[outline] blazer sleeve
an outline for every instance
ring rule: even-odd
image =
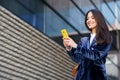
[[[77,63],[79,63],[80,62],[82,58],[82,54],[78,53],[80,52],[82,48],[79,48],[78,46],[79,46],[83,47],[81,46],[84,45],[85,42],[83,41],[86,41],[87,38],[85,37],[81,39],[78,45],[77,45],[77,48],[73,48],[69,51],[67,51],[67,53],[71,58],[71,59]]]
[[[71,59],[77,63],[79,63],[81,54],[77,55],[79,54],[75,52],[78,51],[76,49],[78,48],[73,48],[69,51],[67,51],[67,53],[71,58]]]
[[[68,55],[72,58],[71,59],[78,63],[78,61],[79,63],[82,58],[86,58],[92,60],[97,60],[102,58],[106,56],[111,47],[112,43],[112,37],[111,40],[110,44],[102,43],[104,44],[96,44],[90,48],[88,49],[86,45],[85,47],[86,43],[86,38],[84,38],[80,40],[79,44],[78,44],[76,49],[73,48],[69,51],[67,51]]]
[[[77,49],[79,50],[77,52],[81,55],[85,57],[83,58],[87,58],[91,60],[96,60],[101,59],[106,56],[111,47],[112,43],[112,37],[111,40],[110,44],[105,43],[101,44],[98,44],[94,45],[88,49],[86,46],[82,46],[81,42],[80,45],[79,43]]]

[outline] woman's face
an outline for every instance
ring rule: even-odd
[[[89,12],[87,16],[86,25],[87,23],[88,28],[92,30],[92,31],[95,30],[96,32],[97,24],[97,23],[92,13],[93,12]]]

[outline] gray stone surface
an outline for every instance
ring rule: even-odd
[[[53,41],[47,37],[45,36],[40,32],[35,29],[31,26],[12,14],[12,13],[8,11],[4,8],[0,6],[0,80],[73,80],[72,73],[72,69],[74,65],[74,63],[73,62],[65,52],[64,48],[63,48]]]

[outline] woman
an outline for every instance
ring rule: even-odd
[[[68,38],[63,38],[63,43],[66,48],[68,54],[75,62],[80,64],[77,70],[77,74],[76,75],[75,80],[107,80],[107,77],[105,65],[107,54],[110,49],[112,42],[112,38],[111,38],[109,30],[105,22],[105,20],[101,12],[95,9],[91,9],[93,10],[88,11],[85,17],[85,24],[88,29],[91,32],[89,36],[87,37],[80,38],[82,39],[80,41],[77,45],[70,37]]]

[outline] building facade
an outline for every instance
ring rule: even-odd
[[[68,32],[70,36],[71,37],[77,42],[78,42],[80,38],[88,34],[89,34],[89,32],[86,28],[84,22],[85,15],[88,10],[92,9],[96,9],[100,10],[103,14],[105,18],[106,22],[113,37],[113,42],[111,50],[109,53],[106,64],[107,71],[109,78],[109,80],[120,80],[119,76],[120,74],[120,70],[119,72],[120,66],[120,61],[119,57],[120,51],[120,1],[118,0],[0,0],[0,40],[1,38],[0,45],[0,53],[1,57],[0,64],[1,62],[0,75],[0,79],[2,80],[6,79],[6,80],[10,78],[11,79],[17,80],[26,79],[36,80],[41,79],[39,80],[45,79],[72,80],[73,78],[71,74],[72,68],[74,67],[75,63],[69,59],[69,58],[65,53],[65,51],[62,42],[61,29],[67,29]]]

